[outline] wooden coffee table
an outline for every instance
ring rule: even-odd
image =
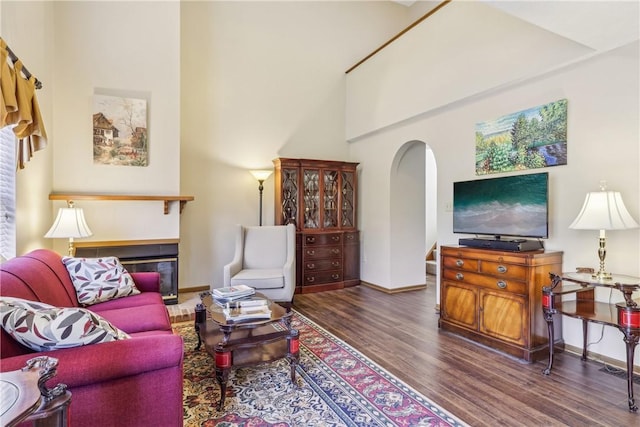
[[[214,302],[210,292],[205,292],[200,295],[202,303],[196,305],[195,312],[195,327],[198,338],[197,350],[203,342],[206,350],[214,359],[216,378],[220,387],[221,395],[217,410],[222,410],[225,401],[228,378],[231,368],[253,366],[274,361],[286,357],[290,365],[291,380],[295,385],[295,372],[299,359],[299,332],[291,327],[292,312],[269,300],[269,306],[271,310],[271,318],[238,322],[227,322],[221,308]],[[267,299],[261,294],[255,295]]]

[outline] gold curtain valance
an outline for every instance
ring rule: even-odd
[[[19,169],[23,169],[26,162],[32,157],[34,153],[46,147],[47,143],[47,137],[36,96],[35,90],[41,88],[42,84],[26,69],[19,58],[13,53],[4,40],[0,37],[0,127],[11,126],[18,140],[17,156]]]

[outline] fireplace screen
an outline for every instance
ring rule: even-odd
[[[160,275],[160,290],[166,303],[169,304],[177,303],[177,295],[173,288],[173,283],[177,283],[178,279],[177,276],[178,268],[177,266],[178,258],[168,258],[164,259],[140,260],[121,260],[121,263],[128,272],[158,272]]]
[[[114,245],[76,246],[76,257],[94,257],[116,256],[128,272],[158,272],[160,276],[160,288],[165,304],[176,304],[178,300],[178,244],[171,243],[129,244]],[[86,242],[94,244],[98,242]]]

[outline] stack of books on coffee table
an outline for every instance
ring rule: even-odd
[[[218,288],[213,290],[212,294],[214,302],[221,307],[227,321],[241,321],[263,319],[269,319],[271,316],[271,311],[269,307],[269,301],[265,298],[255,295],[255,289],[245,285],[235,285],[237,286]]]
[[[235,306],[231,305],[228,307],[223,309],[223,312],[227,321],[236,322],[241,321],[265,319],[271,318],[271,311],[266,300],[263,299],[264,303],[259,305],[255,304],[247,306],[243,306],[240,300]]]
[[[212,294],[214,301],[219,305],[224,306],[229,303],[245,298],[249,297],[255,294],[255,289],[245,285],[238,285],[234,286],[213,289]]]

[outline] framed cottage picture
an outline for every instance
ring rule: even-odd
[[[93,112],[93,154],[94,164],[126,166],[148,166],[147,107],[147,101],[143,99],[128,98],[94,94]]]
[[[567,100],[563,99],[540,106],[535,107],[509,114],[496,119],[476,124],[476,175],[480,175],[547,167],[567,164]]]

